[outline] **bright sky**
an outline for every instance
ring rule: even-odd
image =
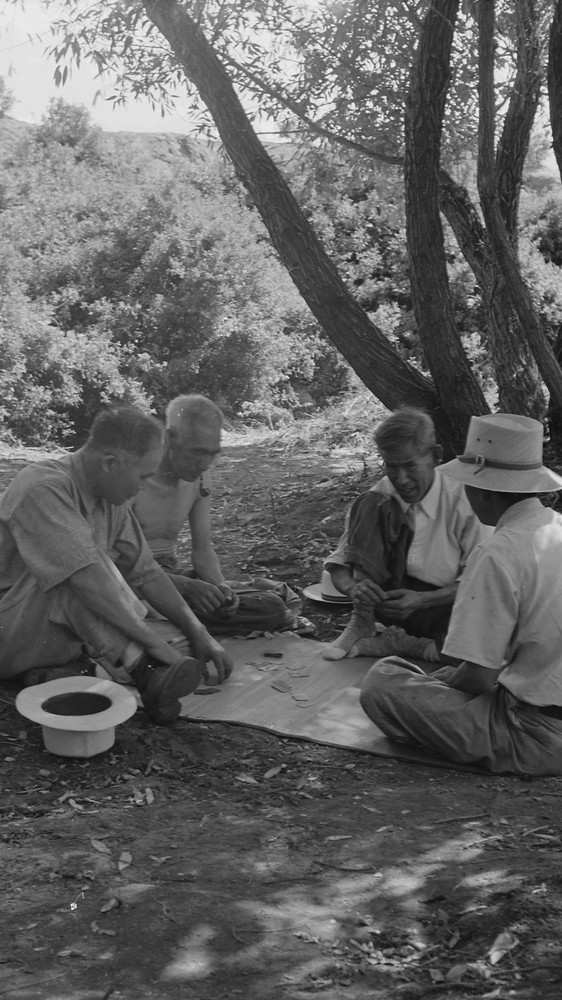
[[[43,9],[40,0],[25,0],[25,12],[17,7],[0,0],[2,7],[0,15],[0,74],[15,97],[15,102],[10,112],[11,116],[22,121],[38,124],[52,97],[61,97],[69,103],[84,105],[90,113],[94,122],[107,131],[173,132],[185,133],[191,130],[188,111],[183,112],[179,101],[176,114],[162,117],[159,111],[153,111],[147,101],[130,100],[126,106],[114,110],[111,103],[99,98],[94,106],[95,93],[100,90],[107,97],[111,92],[111,82],[95,78],[95,69],[87,63],[82,64],[80,70],[73,69],[72,76],[63,87],[56,87],[53,77],[55,65],[44,56],[44,49],[50,42],[49,28],[52,16]],[[41,40],[28,40],[29,34],[41,36]]]

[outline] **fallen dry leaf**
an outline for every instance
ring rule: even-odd
[[[488,953],[490,964],[494,965],[498,963],[507,953],[518,945],[519,941],[517,937],[508,931],[506,931],[499,934],[494,941]]]
[[[463,977],[466,972],[468,967],[466,963],[454,965],[448,972],[445,978],[447,982],[457,983],[461,982]]]
[[[96,921],[92,921],[90,925],[92,931],[95,933],[108,936],[116,936],[116,931],[99,927]]]
[[[284,769],[285,765],[281,764],[270,769],[263,775],[264,779],[268,779],[273,777],[280,773]]]
[[[96,839],[91,839],[91,843],[95,850],[101,853],[110,855],[111,853],[110,849],[102,842]]]
[[[117,908],[120,904],[120,900],[114,897],[113,897],[105,903],[100,907],[100,912],[105,913],[111,911],[112,909]]]
[[[119,858],[118,867],[119,871],[123,871],[125,869],[130,865],[133,859],[131,854],[128,852],[122,852]]]

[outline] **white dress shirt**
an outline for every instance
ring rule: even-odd
[[[372,487],[371,491],[395,496],[407,516],[414,533],[407,555],[407,574],[437,587],[447,586],[460,578],[470,554],[479,543],[492,535],[493,529],[481,524],[467,501],[463,485],[450,477],[443,475],[436,467],[432,485],[422,500],[417,503],[409,505],[400,498],[389,479],[385,477]],[[336,549],[324,560],[324,567],[328,569],[332,565],[347,565],[344,555],[348,536],[348,514],[344,531]]]

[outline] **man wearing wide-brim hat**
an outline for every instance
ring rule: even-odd
[[[499,413],[471,419],[465,453],[442,467],[443,473],[463,483],[470,504],[482,523],[495,526],[493,536],[476,547],[469,559],[456,598],[442,654],[459,665],[442,667],[429,677],[417,666],[397,657],[382,658],[370,669],[361,689],[361,704],[368,715],[389,737],[435,749],[456,762],[478,764],[494,772],[513,772],[539,775],[562,774],[562,516],[540,502],[540,495],[562,490],[562,477],[543,466],[542,458],[543,427],[539,422],[519,415]]]

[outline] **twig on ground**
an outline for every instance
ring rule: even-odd
[[[59,975],[53,976],[46,979],[36,980],[32,982],[30,981],[26,981],[26,989],[33,988],[37,986],[64,978],[67,974],[66,972]],[[0,996],[10,993],[22,990],[22,985],[20,981],[20,985],[16,985],[0,990]]]
[[[468,821],[481,818],[488,816],[488,812],[483,812],[483,813],[468,815],[447,817],[447,818],[434,821],[434,822],[427,825],[439,825],[452,822],[458,822]]]

